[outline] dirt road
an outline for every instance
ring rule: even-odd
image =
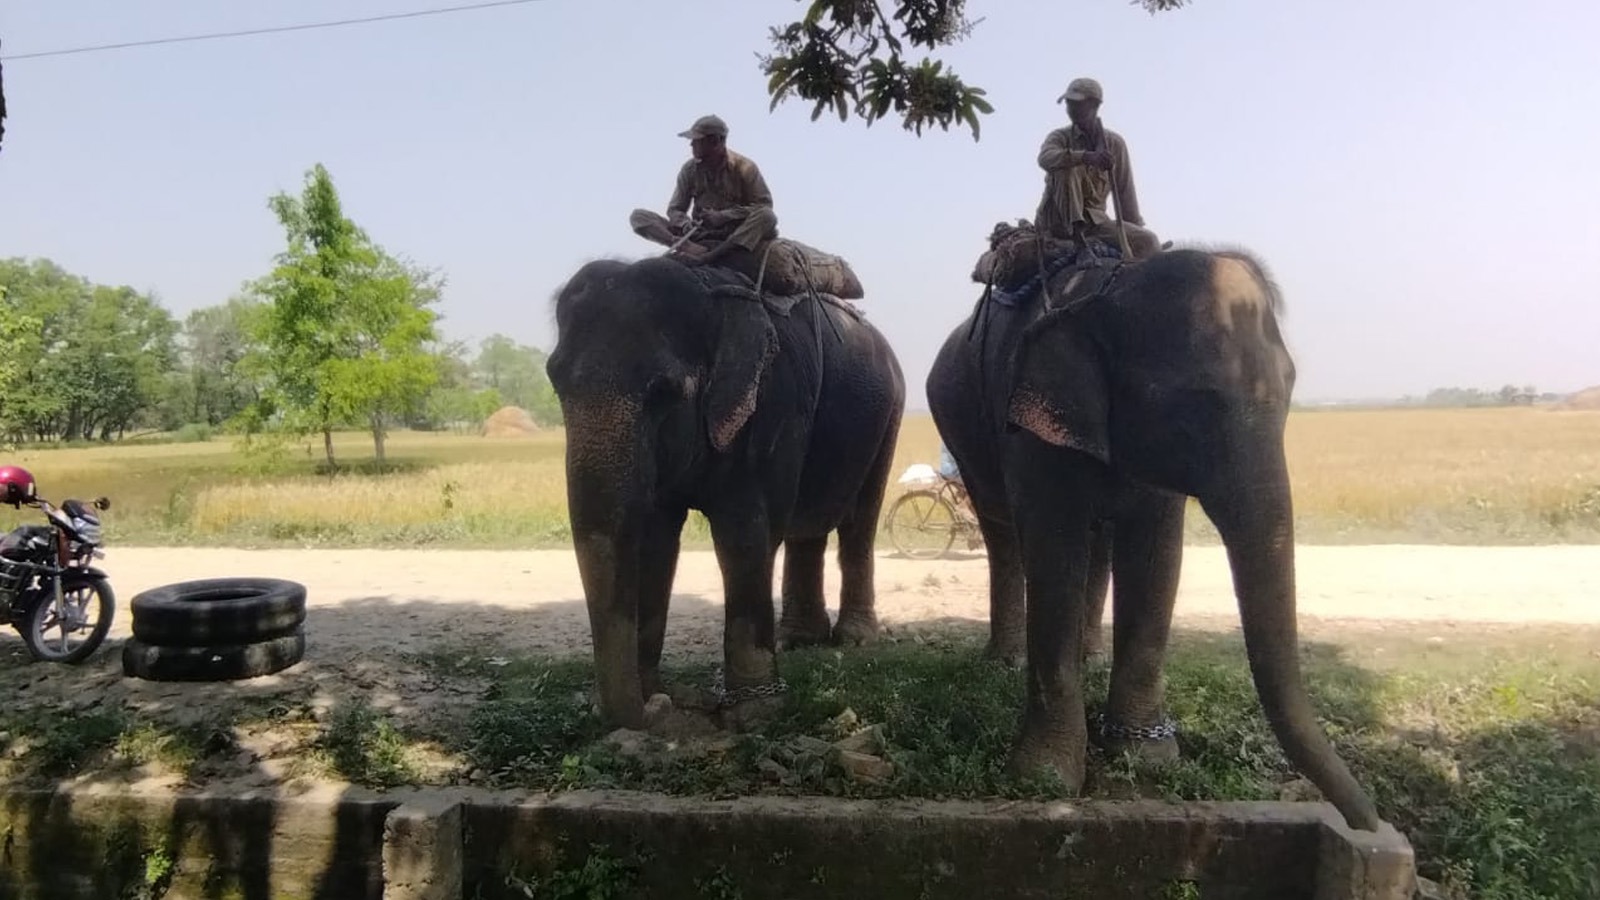
[[[159,584],[201,577],[251,575],[292,578],[308,586],[309,633],[323,649],[392,651],[433,647],[443,638],[529,651],[587,650],[588,623],[572,551],[244,550],[176,548],[113,548],[105,562],[123,606],[112,636],[125,636],[130,626],[125,604],[136,592]],[[1308,634],[1334,622],[1385,627],[1407,623],[1566,623],[1600,625],[1600,546],[1500,547],[1368,546],[1300,548],[1297,559],[1301,622]],[[987,620],[987,562],[981,553],[928,563],[881,554],[876,565],[880,617],[887,627],[912,632],[941,622]],[[687,552],[680,558],[667,639],[669,650],[716,652],[721,643],[722,611],[719,572],[711,552]],[[1220,547],[1190,547],[1186,554],[1176,618],[1185,627],[1232,630],[1238,622],[1226,560]],[[838,571],[830,559],[826,585],[836,613]]]

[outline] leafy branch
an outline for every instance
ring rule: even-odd
[[[830,109],[846,122],[852,110],[869,125],[893,113],[901,118],[904,127],[920,136],[924,128],[935,125],[946,131],[954,124],[968,126],[976,142],[981,134],[980,116],[994,112],[983,88],[968,85],[941,61],[924,56],[917,62],[906,61],[907,48],[935,49],[968,38],[983,20],[971,21],[965,15],[966,0],[893,0],[893,14],[887,14],[878,0],[812,0],[800,20],[769,29],[773,53],[758,56],[771,98],[770,111],[792,97],[813,103],[812,121]],[[1189,0],[1129,0],[1153,13],[1182,7]]]

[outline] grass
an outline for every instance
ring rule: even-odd
[[[848,655],[826,650],[787,654],[785,673],[791,688],[775,721],[760,731],[698,753],[622,754],[607,742],[590,706],[588,662],[523,658],[475,673],[493,678],[495,687],[477,709],[459,748],[499,784],[543,789],[630,788],[686,794],[737,795],[764,792],[898,798],[1056,798],[1064,795],[1052,779],[1013,779],[1003,772],[1023,689],[1020,673],[980,659],[976,642],[939,649],[904,645]],[[1476,898],[1580,898],[1600,892],[1600,662],[1508,657],[1486,665],[1479,650],[1456,664],[1415,660],[1388,671],[1356,664],[1331,645],[1310,645],[1303,659],[1315,704],[1346,761],[1373,793],[1384,817],[1408,834],[1418,852],[1421,873]],[[1259,709],[1241,647],[1234,638],[1188,635],[1178,638],[1168,671],[1170,712],[1179,724],[1183,760],[1163,767],[1092,753],[1090,796],[1210,800],[1270,800],[1307,797],[1308,787],[1291,771]],[[838,737],[840,718],[879,727],[896,773],[884,784],[851,781],[822,752],[795,751],[808,738],[824,741]],[[1092,708],[1104,700],[1107,672],[1095,668],[1088,689]],[[704,667],[679,668],[672,677],[704,684]],[[775,759],[793,776],[776,785],[769,774]],[[461,673],[457,654],[440,654],[442,670]]]
[[[63,449],[22,448],[5,458],[32,469],[46,497],[111,495],[116,504],[107,517],[108,540],[125,545],[564,547],[570,542],[565,493],[563,432],[556,429],[530,438],[496,439],[444,434],[401,433],[391,437],[387,471],[370,471],[370,442],[364,434],[339,434],[335,444],[341,462],[356,465],[338,474],[319,474],[320,444],[297,446],[276,460],[239,452],[231,440]],[[1300,539],[1313,543],[1391,542],[1508,544],[1600,541],[1600,413],[1517,409],[1304,411],[1291,414],[1286,442]],[[903,427],[889,491],[891,500],[900,491],[892,480],[912,462],[937,462],[938,437],[929,415],[912,414]],[[1212,543],[1216,535],[1196,504],[1189,519],[1189,539]],[[685,546],[705,549],[710,533],[696,514],[685,529]],[[9,527],[24,516],[0,510],[0,527]]]
[[[484,787],[540,789],[623,788],[714,797],[765,793],[873,798],[1059,798],[1062,786],[1046,777],[1012,778],[1004,769],[1023,692],[1022,674],[982,659],[980,638],[957,634],[925,644],[888,642],[860,651],[808,650],[783,655],[789,690],[769,725],[738,737],[678,735],[626,751],[609,738],[592,707],[592,669],[588,658],[483,657],[480,648],[443,647],[417,661],[438,684],[488,685],[442,739],[427,723],[379,711],[359,695],[335,706],[291,754],[305,756],[330,776],[372,787],[468,780]],[[1552,629],[1532,637],[1485,629],[1437,644],[1393,631],[1340,644],[1306,643],[1302,660],[1317,712],[1357,777],[1373,794],[1382,815],[1406,833],[1417,850],[1421,874],[1480,900],[1600,896],[1600,655],[1594,654],[1594,630]],[[1316,799],[1286,762],[1261,713],[1239,640],[1230,634],[1177,634],[1167,669],[1169,711],[1178,724],[1182,761],[1165,767],[1093,750],[1086,793],[1091,797],[1217,800]],[[239,751],[232,735],[275,713],[231,708],[215,721],[180,726],[110,704],[78,712],[16,704],[0,707],[0,777],[17,784],[149,766],[194,775]],[[872,729],[875,751],[894,768],[882,781],[852,779],[827,744],[860,728]],[[581,896],[618,873],[589,866],[540,887]],[[712,677],[708,663],[678,662],[668,668],[669,681],[702,686]],[[1098,664],[1089,670],[1086,691],[1092,713],[1104,700],[1108,673]],[[413,762],[438,749],[455,768],[426,771]]]

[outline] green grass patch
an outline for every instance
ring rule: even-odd
[[[1021,674],[982,659],[975,644],[938,650],[901,644],[858,653],[813,650],[784,655],[784,674],[791,687],[775,720],[764,729],[692,750],[690,741],[643,755],[619,753],[593,713],[588,660],[514,659],[503,666],[470,665],[471,672],[493,679],[458,747],[499,784],[551,789],[618,787],[686,794],[734,795],[769,792],[859,797],[1054,798],[1065,796],[1057,783],[1010,778],[1003,770],[1024,692]],[[1472,678],[1416,666],[1384,673],[1352,664],[1332,646],[1310,645],[1302,655],[1315,706],[1341,752],[1388,819],[1411,836],[1424,875],[1480,898],[1574,898],[1600,896],[1600,665],[1564,664],[1525,659],[1478,664]],[[1235,639],[1187,636],[1177,642],[1168,669],[1169,711],[1179,723],[1182,761],[1163,767],[1092,752],[1089,795],[1108,798],[1136,795],[1171,800],[1270,800],[1306,797],[1308,789],[1286,761],[1262,715],[1240,646]],[[851,780],[820,751],[807,755],[806,742],[837,739],[840,718],[880,727],[894,775],[880,784]],[[1091,712],[1103,702],[1108,672],[1095,666],[1087,680]],[[706,684],[710,669],[697,664],[668,670],[669,680]],[[435,665],[459,673],[467,669],[440,656]],[[781,781],[772,778],[774,760],[789,774]]]
[[[316,741],[316,749],[325,756],[332,770],[351,783],[377,788],[384,788],[417,782],[419,777],[408,750],[408,741],[390,719],[375,709],[363,698],[342,701],[333,708],[327,726]]]

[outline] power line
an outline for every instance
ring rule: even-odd
[[[355,25],[384,21],[511,6],[537,2],[542,0],[491,0],[486,2],[341,20],[184,36],[71,48],[5,56],[0,59],[6,61],[69,55],[145,46],[240,37]]]

